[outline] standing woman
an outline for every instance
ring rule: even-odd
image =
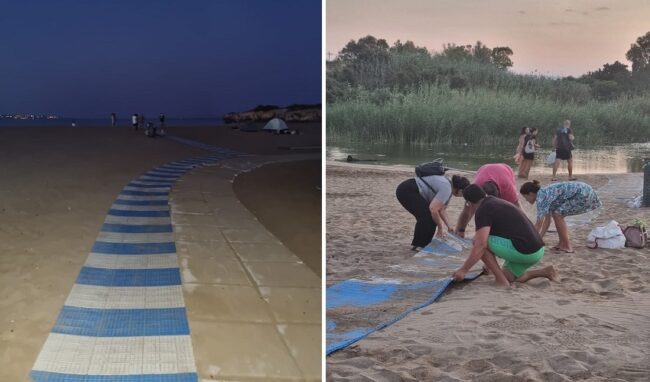
[[[446,207],[450,200],[452,195],[452,184],[449,179],[442,175],[433,175],[429,176],[412,178],[404,181],[396,188],[396,197],[403,207],[413,215],[416,219],[412,243],[412,250],[419,251],[430,243],[436,231],[436,227],[442,227],[443,223],[449,231],[453,231],[453,227],[450,226],[446,211]],[[444,237],[445,233],[443,229],[439,229],[437,235],[440,239]]]
[[[535,226],[543,238],[553,218],[559,237],[559,243],[553,249],[569,253],[574,252],[569,236],[567,225],[564,218],[568,216],[579,215],[600,208],[602,204],[598,196],[591,186],[582,182],[560,182],[541,187],[539,182],[535,180],[523,184],[520,189],[521,194],[531,204],[536,203],[537,213],[537,220]]]
[[[521,152],[522,160],[519,167],[518,174],[518,178],[528,179],[529,173],[532,166],[534,162],[535,156],[535,152],[538,146],[536,140],[537,128],[530,128],[528,134],[524,135],[524,139],[523,146]]]
[[[522,151],[524,147],[524,139],[527,134],[529,134],[530,131],[528,127],[523,127],[519,135],[518,141],[518,145],[516,149],[515,156],[514,154],[513,158],[516,164],[521,165],[523,159],[522,152]]]

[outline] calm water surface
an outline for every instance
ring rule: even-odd
[[[367,160],[358,163],[385,165],[401,165],[412,166],[438,158],[443,158],[448,167],[465,170],[474,171],[486,163],[507,163],[516,168],[513,157],[517,145],[505,146],[480,146],[448,145],[418,146],[357,143],[328,142],[326,154],[328,160],[345,161],[349,154],[358,159]],[[579,147],[573,151],[574,165],[574,174],[618,173],[641,172],[644,164],[650,162],[650,142],[613,146]],[[539,148],[531,174],[551,174],[551,167],[546,165],[546,158],[550,152],[550,148]],[[566,174],[566,162],[562,162],[560,174]]]

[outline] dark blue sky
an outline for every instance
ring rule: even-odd
[[[121,118],[136,112],[152,116],[164,111],[168,116],[219,116],[229,111],[242,111],[262,104],[321,103],[321,2],[317,0],[224,0],[152,1],[137,0],[73,1],[44,1],[3,0],[0,4],[0,113],[53,113],[70,117],[104,117],[114,110]]]

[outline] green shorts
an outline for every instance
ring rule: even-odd
[[[541,260],[544,254],[544,247],[542,247],[537,251],[531,254],[523,254],[518,251],[517,250],[512,243],[511,240],[497,236],[490,235],[488,238],[488,249],[496,256],[505,260],[503,267],[512,273],[517,278],[524,274],[527,270],[527,269],[536,264]]]

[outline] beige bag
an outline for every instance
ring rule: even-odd
[[[644,227],[637,225],[632,225],[634,226],[629,226],[624,229],[623,233],[626,239],[625,246],[635,248],[644,248],[647,244],[647,233]]]

